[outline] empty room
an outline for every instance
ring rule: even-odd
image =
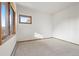
[[[0,56],[79,56],[79,2],[0,2]]]

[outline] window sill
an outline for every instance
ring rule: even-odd
[[[14,36],[17,34],[13,34],[9,36],[2,40],[2,44],[3,44],[13,37]]]

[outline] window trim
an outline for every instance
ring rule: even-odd
[[[15,13],[13,8],[9,2],[10,5],[9,6],[9,13],[10,11],[10,7],[12,8],[13,14],[13,26],[14,24],[13,28],[13,32],[11,34],[10,29],[10,12],[8,16],[9,16],[9,31],[10,35],[13,34],[15,34]]]
[[[8,2],[8,22],[9,26],[8,24],[8,30],[10,36],[10,2]]]
[[[13,30],[13,34],[16,34],[16,10],[15,6],[13,2],[10,2],[10,4],[13,10],[14,14],[13,13],[14,23]]]
[[[1,1],[0,3],[0,46],[2,43],[2,29],[1,18]]]

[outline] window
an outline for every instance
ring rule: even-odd
[[[14,20],[14,15],[13,17],[14,12],[11,6],[10,7],[10,34],[14,33],[13,32]]]
[[[10,36],[15,33],[15,13],[11,4],[9,3],[11,2],[0,2],[0,45],[5,38]]]
[[[7,6],[8,4],[4,2],[1,4],[1,17],[2,29],[2,35],[3,37],[2,38],[6,37],[6,35],[7,37],[9,33],[8,30],[8,21],[7,17],[8,13],[7,15],[8,10],[6,9],[8,9]]]
[[[26,24],[31,24],[32,22],[32,17],[30,16],[19,15],[19,23]]]

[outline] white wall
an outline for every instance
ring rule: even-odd
[[[16,43],[16,35],[14,36],[13,37],[9,39],[0,46],[0,56],[10,56],[13,50]]]
[[[73,6],[64,10],[60,12],[55,14],[56,15],[52,15],[52,25],[53,29],[52,27],[53,38],[54,37],[68,41],[79,44],[79,5],[75,5],[77,6]]]
[[[51,15],[47,14],[37,11],[31,9],[27,7],[22,7],[24,6],[17,5],[17,8],[18,12],[17,10],[18,15],[17,15],[19,18],[19,14],[27,15],[32,16],[32,24],[19,24],[19,19],[18,17],[18,22],[17,27],[18,25],[17,30],[17,37],[18,41],[29,40],[35,38],[34,35],[34,33],[38,33],[38,36],[40,34],[44,37],[54,37],[68,41],[79,44],[79,39],[78,41],[79,37],[78,34],[79,36],[79,30],[78,32],[79,28],[79,25],[78,27],[79,23],[79,5],[73,6],[64,10],[61,11],[55,14],[50,16]]]
[[[50,37],[52,32],[51,33],[52,29],[50,21],[51,23],[50,18],[51,20],[51,16],[48,14],[47,14],[37,11],[33,10],[29,8],[18,5],[17,4],[17,8],[18,12],[17,10],[18,17],[19,17],[19,14],[25,15],[32,16],[32,24],[19,24],[19,18],[18,18],[18,23],[17,27],[18,25],[17,30],[17,37],[18,41],[28,40],[36,38],[34,36],[34,33],[37,33],[43,36],[44,37]]]

